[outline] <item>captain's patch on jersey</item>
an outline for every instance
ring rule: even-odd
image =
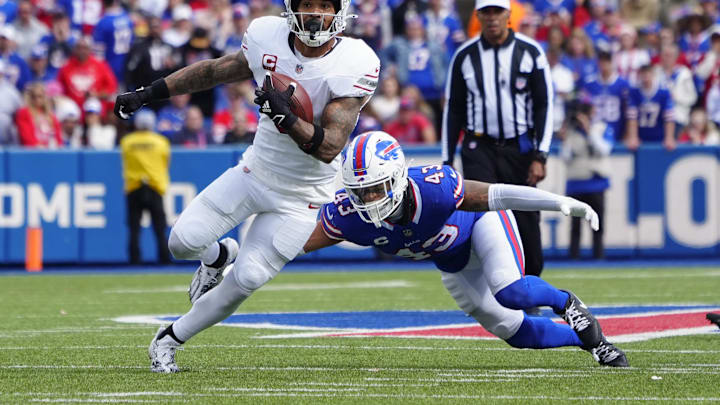
[[[437,311],[411,311],[308,312],[288,313],[266,313],[234,314],[218,325],[234,327],[281,330],[285,333],[270,333],[259,338],[353,337],[388,337],[454,339],[496,339],[493,335],[482,328],[479,324],[459,310]],[[706,313],[720,310],[719,306],[689,305],[673,306],[611,306],[591,307],[591,311],[596,315],[606,336],[614,343],[632,342],[664,337],[688,335],[717,331],[717,327],[709,323],[705,318]],[[116,322],[135,323],[167,324],[178,319],[175,315],[151,315],[147,316],[127,316],[115,318]],[[555,318],[556,322],[563,323],[551,311],[547,310],[542,314]]]

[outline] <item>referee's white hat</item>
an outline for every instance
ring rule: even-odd
[[[492,7],[490,6],[498,7],[510,10],[510,0],[475,0],[475,10],[479,10],[486,7]]]

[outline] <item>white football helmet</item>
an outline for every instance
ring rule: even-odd
[[[380,131],[372,131],[358,135],[345,150],[342,156],[342,180],[351,202],[363,221],[373,223],[376,227],[380,227],[382,221],[392,214],[402,202],[403,196],[408,184],[408,169],[403,152],[397,140],[387,133]]]
[[[344,31],[346,27],[346,20],[349,18],[356,18],[356,15],[348,15],[348,11],[350,7],[350,0],[333,0],[335,7],[335,14],[317,13],[297,12],[297,6],[300,0],[284,0],[286,11],[280,15],[286,18],[290,31],[296,35],[305,45],[312,47],[319,47],[335,36]],[[310,15],[321,16],[323,19],[328,16],[332,16],[333,20],[327,30],[310,30],[304,26],[303,15]]]

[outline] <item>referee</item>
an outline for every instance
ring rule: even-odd
[[[550,70],[545,54],[537,42],[508,28],[510,13],[510,0],[476,0],[477,16],[482,26],[480,36],[465,43],[455,54],[449,67],[442,130],[442,151],[444,164],[452,165],[460,133],[464,131],[461,153],[464,176],[469,179],[487,182],[526,185],[534,186],[546,176],[545,165],[552,136],[552,104],[553,90]],[[539,212],[518,212],[514,213],[520,232],[525,254],[525,274],[539,276],[543,267],[543,262],[539,223]]]

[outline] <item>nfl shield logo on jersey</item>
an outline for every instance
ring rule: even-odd
[[[410,229],[404,229],[403,232],[404,236],[407,237],[411,237],[413,235],[413,231]]]
[[[296,64],[295,71],[297,74],[301,74],[303,71],[303,66],[300,64]]]
[[[527,83],[527,82],[526,78],[522,77],[518,77],[516,80],[516,89],[519,90],[523,90],[525,87]]]

